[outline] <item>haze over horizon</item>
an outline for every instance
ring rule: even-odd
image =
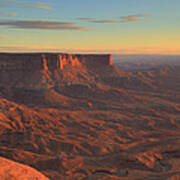
[[[179,10],[180,0],[175,0],[171,1],[167,0],[161,1],[163,0],[146,0],[142,1],[136,0],[133,1],[129,0],[95,1],[97,0],[86,1],[80,0],[76,1],[70,0],[68,2],[64,0],[59,1],[57,0],[38,0],[40,1],[31,0],[27,1],[23,0],[0,0],[0,52],[55,52],[57,51],[79,53],[102,53],[125,54],[180,54],[180,34],[179,36],[180,24],[179,20],[180,16]]]

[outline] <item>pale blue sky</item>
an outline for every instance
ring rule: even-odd
[[[180,4],[180,0],[93,0],[38,0],[0,0],[0,51],[9,51],[13,50],[20,51],[57,51],[61,50],[68,51],[108,52],[131,53],[180,53],[180,37],[179,33],[180,29],[180,14],[179,10]]]

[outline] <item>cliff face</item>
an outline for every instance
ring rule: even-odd
[[[100,66],[107,65],[112,65],[112,55],[82,55],[62,54],[0,54],[0,69],[1,71],[14,70],[33,71],[38,70],[53,70],[57,69],[62,70],[67,65],[73,66],[77,66],[83,63],[90,65],[97,66],[102,65]]]
[[[111,68],[112,62],[112,55],[83,55],[61,54],[47,54],[49,53],[42,54],[38,53],[34,54],[0,54],[0,93],[10,96],[22,96],[29,94],[27,97],[35,96],[41,97],[42,92],[38,91],[47,89],[60,87],[64,86],[68,84],[79,83],[94,81],[96,72],[94,71],[95,69],[99,72],[101,72],[100,67],[104,68],[108,67]]]

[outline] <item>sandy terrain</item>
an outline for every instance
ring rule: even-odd
[[[94,66],[83,61],[79,61],[78,66],[65,65],[61,72],[57,69],[53,70],[46,69],[24,72],[18,74],[19,70],[0,71],[0,76],[6,78],[0,80],[1,91],[0,92],[0,156],[31,166],[48,177],[53,180],[145,180],[176,180],[180,179],[180,91],[180,67],[172,67],[168,66],[162,68],[136,72],[125,72],[112,65],[108,65]]]

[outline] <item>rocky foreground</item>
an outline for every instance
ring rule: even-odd
[[[32,168],[29,167],[21,164],[19,163],[14,162],[4,158],[0,157],[0,179],[3,180],[35,180],[49,180],[45,176],[40,173]]]
[[[111,56],[92,56],[87,59],[87,56],[55,54],[0,54],[0,61],[1,66],[0,78],[0,156],[25,164],[34,168],[52,180],[112,180],[171,180],[180,179],[180,82],[180,66],[172,67],[168,66],[156,69],[155,68],[145,71],[125,72],[113,65],[111,60]]]

